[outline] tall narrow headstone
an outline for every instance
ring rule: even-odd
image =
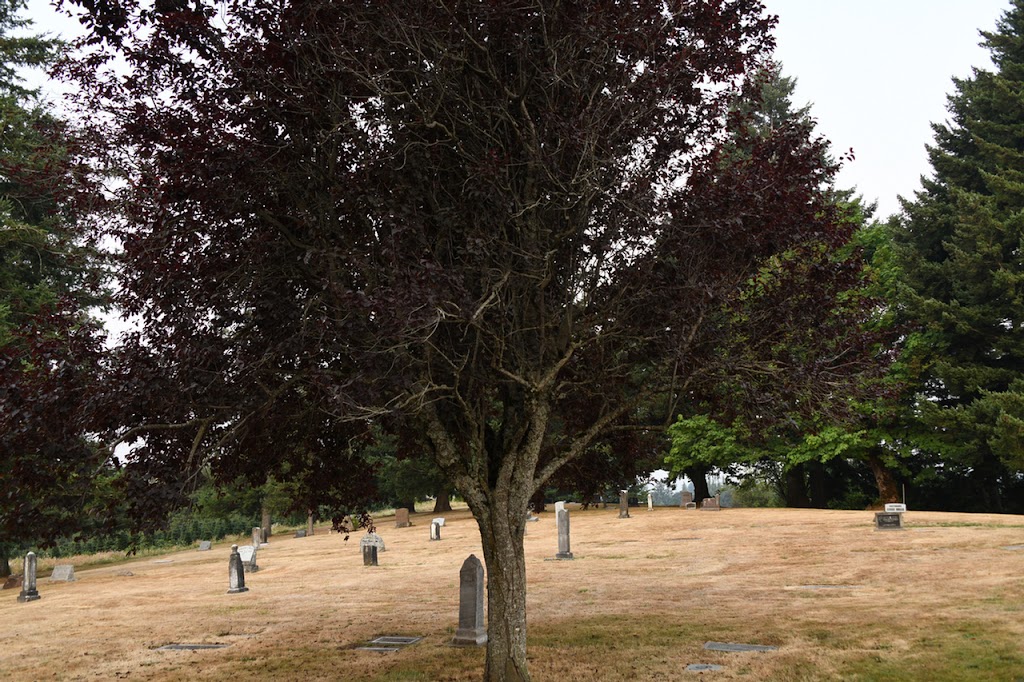
[[[431,522],[430,533],[430,541],[439,541],[441,538],[441,524],[436,521]]]
[[[314,536],[314,513],[310,512],[307,518],[307,536]]]
[[[262,543],[263,539],[263,532],[261,527],[257,526],[252,528],[252,546],[257,547]]]
[[[460,572],[460,588],[459,625],[452,642],[455,646],[478,646],[487,643],[487,635],[484,623],[484,572],[481,561],[471,554],[464,562]]]
[[[395,527],[398,528],[410,527],[409,514],[409,510],[406,508],[396,509],[395,518]]]
[[[653,494],[649,493],[647,498],[648,508],[649,511],[653,511],[654,503],[654,501]]]
[[[376,546],[371,544],[362,545],[362,551],[364,566],[378,566],[378,551]]]
[[[631,518],[628,510],[628,491],[620,491],[619,506],[619,514],[618,518]]]
[[[37,590],[36,585],[37,560],[34,552],[29,552],[24,556],[22,589],[17,599],[18,602],[27,602],[40,599],[40,596]]]
[[[556,517],[558,540],[558,551],[555,558],[561,560],[569,560],[573,559],[573,555],[570,549],[570,522],[568,510],[563,509],[556,512]]]
[[[239,551],[238,545],[232,545],[232,551],[229,560],[229,587],[228,594],[238,593],[248,591],[248,589],[245,585],[243,561]]]

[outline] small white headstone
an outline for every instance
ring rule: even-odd
[[[71,582],[76,580],[74,573],[74,565],[56,565],[53,569],[50,579],[51,581],[64,582]]]
[[[443,517],[437,517],[432,520],[432,523],[435,523],[443,527],[445,524],[445,518]]]
[[[653,495],[649,494],[647,499],[648,505],[648,509],[649,511],[653,511]]]
[[[555,512],[561,511],[565,509],[565,501],[556,501],[555,504]]]
[[[238,549],[239,554],[241,557],[243,562],[247,563],[251,562],[256,553],[255,548],[251,545],[247,545],[245,546],[239,546]]]

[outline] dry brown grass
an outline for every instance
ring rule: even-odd
[[[1024,544],[1024,516],[910,512],[905,532],[873,532],[871,512],[729,509],[716,513],[660,508],[620,520],[613,509],[572,512],[572,562],[551,562],[557,546],[553,512],[529,525],[526,548],[529,577],[529,661],[534,680],[695,680],[702,676],[683,670],[688,663],[718,663],[726,669],[705,675],[716,680],[1024,680],[1024,551],[1007,551],[1003,546]],[[481,678],[483,651],[448,647],[457,619],[458,571],[468,553],[481,554],[476,526],[466,511],[449,512],[441,543],[428,542],[429,513],[417,514],[412,528],[394,529],[389,518],[379,522],[387,547],[378,568],[363,568],[357,542],[319,529],[311,539],[277,535],[257,558],[262,570],[247,576],[248,593],[226,595],[228,543],[218,543],[211,552],[185,551],[165,556],[174,563],[154,563],[156,556],[77,572],[77,583],[38,582],[42,600],[20,605],[16,591],[0,592],[0,619],[4,634],[0,663],[3,679],[130,680],[473,680]],[[393,655],[354,651],[353,647],[384,634],[424,636],[423,641]],[[709,640],[779,645],[770,653],[715,653],[701,648]],[[225,643],[228,649],[192,652],[155,651],[167,643]],[[847,586],[843,589],[804,589],[809,585]]]

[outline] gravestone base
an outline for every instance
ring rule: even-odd
[[[244,586],[234,588],[230,588],[227,592],[227,594],[243,593],[249,591],[249,588]]]
[[[23,603],[38,600],[41,598],[37,590],[33,589],[28,591],[22,591],[17,598],[17,602]]]
[[[457,629],[454,637],[451,643],[454,646],[480,646],[486,644],[487,640],[487,633],[478,631],[471,629]]]
[[[571,560],[574,558],[572,552],[566,552],[564,553],[560,552],[555,554],[555,560]]]

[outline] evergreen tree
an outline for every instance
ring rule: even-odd
[[[904,315],[917,331],[915,343],[923,371],[918,408],[929,433],[921,445],[941,454],[946,466],[969,476],[976,488],[976,498],[987,510],[1005,508],[997,493],[1024,464],[1024,254],[1021,247],[1024,236],[1024,107],[1024,0],[1014,0],[993,32],[982,32],[983,44],[991,53],[995,70],[975,69],[971,78],[954,80],[955,92],[949,98],[950,120],[933,126],[936,142],[928,149],[933,172],[913,201],[904,202],[904,213],[896,232],[904,269],[901,302]]]

